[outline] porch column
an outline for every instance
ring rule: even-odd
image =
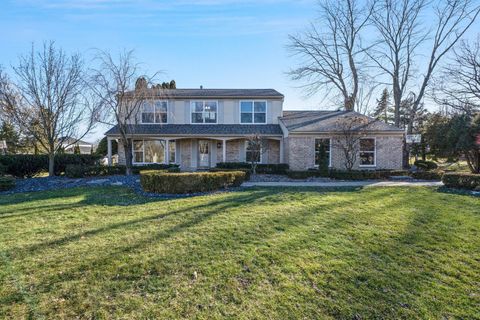
[[[107,155],[108,162],[108,166],[112,166],[112,140],[111,138],[107,138],[107,143],[108,157]]]
[[[222,162],[226,162],[226,141],[224,138],[222,141]]]
[[[280,163],[284,163],[284,145],[283,147],[284,141],[282,137],[279,141],[280,146],[279,147],[280,156],[279,157],[279,161]]]
[[[165,142],[165,164],[169,164],[170,153],[169,146],[169,139],[166,139]]]

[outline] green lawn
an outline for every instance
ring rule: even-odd
[[[471,319],[480,316],[480,199],[469,196],[442,193],[429,188],[375,188],[327,192],[304,189],[260,189],[175,200],[148,199],[135,195],[126,188],[68,189],[63,191],[0,196],[0,318],[120,318],[127,319],[162,318],[309,319],[318,318],[347,319],[398,318]]]

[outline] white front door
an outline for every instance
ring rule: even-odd
[[[198,156],[199,154],[198,165],[200,167],[210,167],[209,147],[209,141],[207,140],[199,140],[198,143]]]

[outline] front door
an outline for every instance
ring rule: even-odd
[[[199,157],[198,162],[198,167],[210,167],[209,147],[209,141],[207,140],[199,140],[198,145],[198,153]]]

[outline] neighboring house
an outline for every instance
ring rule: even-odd
[[[130,136],[134,141],[132,153],[134,165],[154,163],[178,163],[182,170],[194,170],[215,167],[218,162],[247,162],[253,156],[248,144],[248,137],[258,134],[266,140],[266,148],[261,156],[260,163],[268,164],[289,163],[291,170],[303,170],[314,168],[318,163],[319,144],[327,144],[329,163],[332,168],[344,169],[344,159],[332,140],[338,133],[334,124],[336,120],[351,117],[362,117],[371,122],[375,120],[353,112],[337,111],[283,111],[284,95],[272,89],[199,89],[175,89],[171,90],[151,89],[147,91],[148,98],[143,104],[134,122],[129,126]],[[354,168],[379,169],[400,169],[402,165],[402,152],[403,130],[376,121],[364,135],[359,152],[359,159]],[[117,127],[113,127],[106,134],[111,148],[111,140],[121,138]],[[125,152],[120,142],[118,146],[119,164],[125,164]]]
[[[70,137],[62,137],[58,139],[61,143],[65,153],[69,154],[73,154],[74,152],[75,147],[78,146],[80,150],[80,154],[91,154],[93,149],[93,144],[80,140]]]

